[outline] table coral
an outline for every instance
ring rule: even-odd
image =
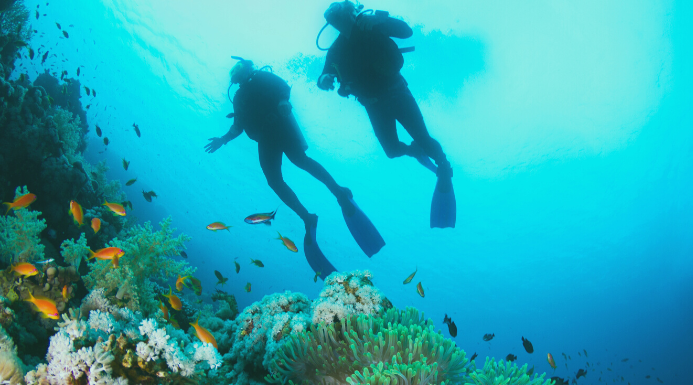
[[[322,322],[328,324],[356,314],[376,314],[391,306],[381,293],[371,282],[372,274],[367,270],[362,272],[357,270],[344,273],[334,272],[325,279],[323,288],[318,299],[314,301],[312,308],[312,321],[316,324]]]

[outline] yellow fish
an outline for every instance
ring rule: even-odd
[[[71,200],[70,203],[70,213],[73,217],[74,221],[79,225],[77,226],[82,226],[84,221],[84,215],[83,210],[80,204],[73,200]]]
[[[100,231],[101,224],[101,220],[98,218],[92,218],[91,225],[91,226],[95,233],[98,233],[99,229]]]
[[[199,315],[198,318],[195,323],[191,323],[190,325],[194,327],[197,336],[202,342],[206,343],[210,343],[216,348],[218,348],[217,343],[215,339],[211,333],[206,329],[198,324],[199,322]]]
[[[421,283],[420,281],[417,285],[417,291],[418,293],[422,298],[425,297],[424,289],[423,288]]]
[[[411,282],[415,275],[418,270],[418,266],[416,269],[416,270],[403,281],[403,284],[407,284]]]
[[[176,295],[172,293],[172,289],[169,285],[170,290],[168,295],[164,295],[164,297],[168,297],[169,303],[174,310],[180,311],[182,308],[182,304],[180,299]]]
[[[37,310],[42,313],[42,317],[44,318],[59,319],[58,312],[54,301],[50,299],[41,297],[35,298],[29,291],[29,298],[24,301],[30,302],[34,305]]]
[[[90,255],[89,260],[94,258],[104,260],[112,260],[113,266],[117,268],[119,264],[119,258],[123,256],[125,252],[121,249],[117,247],[109,247],[100,249],[94,252],[89,248]]]
[[[281,240],[286,248],[293,252],[298,252],[298,250],[293,241],[285,237],[284,237],[278,232],[279,237],[275,239],[277,239]]]
[[[177,291],[181,291],[183,287],[184,283],[186,279],[190,278],[190,276],[181,277],[179,274],[178,277],[176,281],[176,285]]]
[[[62,291],[62,295],[64,300],[67,301],[69,296],[68,291],[69,288],[67,284],[63,287]]]
[[[106,201],[103,205],[107,206],[114,214],[121,216],[126,216],[126,212],[124,208],[121,204],[114,203],[110,203]]]
[[[18,209],[27,207],[37,199],[36,195],[30,193],[21,196],[17,198],[12,202],[4,202],[3,204],[8,206],[6,214],[12,209],[16,210]]]
[[[216,222],[209,224],[206,228],[209,230],[215,231],[220,230],[225,230],[230,231],[229,228],[233,226],[226,226],[224,223],[220,222]]]
[[[12,270],[15,274],[20,275],[27,277],[28,277],[39,274],[35,266],[31,264],[26,262],[22,262],[12,266],[11,272]]]
[[[164,315],[165,320],[169,321],[169,317],[168,308],[164,305],[163,304],[161,300],[160,301],[160,306],[159,306],[162,311]]]

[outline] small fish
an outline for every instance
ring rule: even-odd
[[[293,241],[292,241],[288,238],[284,237],[278,232],[279,237],[275,239],[277,239],[281,240],[286,248],[291,251],[294,252],[298,252],[298,250]]]
[[[182,291],[184,283],[186,279],[190,278],[190,276],[181,277],[181,275],[179,274],[175,285],[177,289],[177,291]]]
[[[38,21],[39,18],[39,13],[37,9],[35,12],[35,16]]]
[[[142,192],[143,196],[147,202],[152,202],[152,197],[150,193],[143,190]]]
[[[101,137],[102,136],[102,132],[101,128],[97,125],[94,126],[96,126],[96,130],[95,128],[98,137]]]
[[[549,379],[555,382],[554,385],[569,385],[569,380],[565,380],[559,377],[552,377]]]
[[[8,206],[7,210],[5,215],[7,215],[10,210],[17,210],[21,208],[26,208],[37,199],[37,195],[29,193],[21,196],[17,198],[12,202],[3,202],[3,204]]]
[[[582,356],[580,351],[579,353],[578,351],[578,355],[581,357]]]
[[[141,133],[139,128],[137,124],[135,123],[133,123],[133,127],[135,131],[137,136],[140,137],[141,137]]]
[[[236,261],[234,261],[235,265],[235,270],[238,275],[239,272],[241,267],[240,264]]]
[[[21,73],[19,79],[20,83],[24,83],[24,82],[26,79],[26,75],[23,73]]]
[[[71,200],[69,206],[69,211],[74,220],[78,225],[79,226],[83,226],[84,216],[83,210],[80,204],[73,200]]]
[[[182,257],[187,259],[188,257],[186,252],[184,251],[180,251],[180,254]]]
[[[137,181],[137,178],[133,178],[135,179],[131,179],[127,181],[125,185],[127,186],[131,186],[133,184]]]
[[[535,369],[533,365],[532,368],[529,369],[526,374],[528,375],[526,376],[530,376],[535,373],[534,372]]]
[[[549,364],[554,370],[556,369],[556,365],[554,360],[551,354],[549,352],[547,355],[547,360]]]
[[[29,56],[30,60],[34,60],[33,59],[35,55],[35,52],[32,47],[31,49],[30,47],[29,52]]]
[[[92,91],[93,97],[96,97],[96,90],[92,88]]]
[[[52,258],[42,261],[36,262],[33,263],[37,264],[46,264],[54,261],[54,259]]]
[[[169,317],[168,308],[164,305],[162,301],[160,299],[160,303],[159,308],[162,310],[164,317],[165,320],[169,321]]]
[[[646,375],[645,377],[646,379],[650,379],[652,377],[650,375]]]
[[[114,267],[118,268],[119,258],[122,257],[125,253],[123,250],[117,247],[108,247],[100,249],[95,252],[90,249],[88,249],[90,256],[88,259],[94,259],[94,258],[102,260],[111,260]]]
[[[562,354],[564,358],[564,360],[567,360],[567,355],[564,353],[562,353]]]
[[[223,289],[223,285],[228,281],[228,278],[223,277],[223,276],[219,271],[215,270],[214,272],[218,280],[218,281],[215,286],[221,284]]]
[[[314,282],[317,282],[318,278],[318,276],[322,275],[320,274],[322,273],[318,271],[318,273],[317,271],[314,277]]]
[[[103,205],[107,206],[114,214],[121,216],[126,216],[126,212],[124,208],[121,204],[115,203],[110,203],[106,201]]]
[[[251,264],[254,264],[259,267],[264,267],[264,264],[259,260],[253,260],[251,257]]]
[[[41,317],[44,318],[59,319],[58,312],[56,305],[54,301],[50,299],[41,297],[34,297],[29,290],[29,298],[24,301],[30,302],[34,305],[35,309],[41,313]]]
[[[416,290],[417,288],[417,292],[422,298],[425,297],[424,289],[423,288],[421,283],[420,281],[417,285]]]
[[[127,171],[130,163],[131,162],[127,161],[123,158],[122,160],[123,164],[123,169]]]
[[[61,25],[60,24],[56,22],[57,23],[55,23],[58,29],[61,30]]]
[[[517,358],[517,356],[512,354],[508,354],[505,359],[507,360],[505,361],[511,362],[515,361]]]
[[[64,30],[62,31],[65,38],[69,38],[68,32]]]
[[[49,54],[49,51],[46,51],[42,57],[42,61],[41,62],[42,64],[45,63],[46,60]]]
[[[132,203],[129,201],[125,201],[121,203],[124,208],[127,207],[131,210],[132,210]]]
[[[186,284],[186,288],[187,287],[194,291],[197,296],[200,296],[202,293],[202,287],[201,282],[200,280],[196,278],[191,276],[188,280],[190,282],[190,286]]]
[[[532,343],[528,340],[523,337],[522,338],[522,342],[523,346],[527,352],[531,354],[534,351]]]
[[[246,292],[251,292],[251,284],[249,281],[245,286],[244,288]]]
[[[85,107],[87,111],[88,109],[89,111],[89,109],[91,106],[91,104],[89,104]]]
[[[191,323],[190,325],[194,327],[197,337],[204,343],[211,343],[216,349],[217,347],[217,343],[215,339],[211,333],[209,331],[198,324],[199,320],[199,315],[198,318],[195,323]]]
[[[38,274],[38,271],[35,266],[29,263],[25,262],[23,262],[13,265],[10,271],[14,272],[16,275],[20,275],[26,277],[28,277],[33,276]]]
[[[484,341],[488,341],[492,340],[495,336],[495,334],[484,334],[483,339]]]
[[[92,218],[91,225],[92,228],[95,234],[100,230],[101,224],[101,220],[98,218]]]
[[[625,358],[620,361],[622,362],[626,362],[630,359],[629,358]]]
[[[477,356],[478,358],[478,355],[476,352],[471,356],[470,361],[473,361]]]
[[[108,146],[109,143],[109,139],[106,137],[104,137],[103,141],[104,145]]]
[[[585,357],[588,357],[588,355],[585,349],[583,349],[583,351],[585,355]]]
[[[663,383],[663,381],[658,377],[656,377],[657,381],[661,383]]]
[[[80,67],[78,67],[76,71],[76,76],[79,76],[80,74]]]
[[[411,282],[418,270],[418,266],[416,269],[416,270],[403,281],[403,284],[407,284]]]
[[[85,91],[89,97],[91,95],[91,91],[89,87],[85,86],[84,87]]]
[[[215,222],[210,224],[205,228],[212,231],[223,230],[231,231],[228,229],[233,226],[227,226],[222,222]]]
[[[455,321],[452,321],[450,317],[447,316],[447,314],[445,314],[443,322],[447,324],[448,326],[449,332],[450,334],[453,338],[457,336],[457,328],[454,322]]]
[[[576,379],[580,379],[578,378],[582,377],[586,376],[587,372],[585,369],[579,369],[578,373],[577,371]]]
[[[69,285],[66,284],[62,289],[62,296],[65,302],[66,301],[67,301],[69,297],[68,290],[69,292]]]
[[[172,289],[170,285],[169,286],[169,290],[170,288],[168,295],[162,295],[167,298],[168,298],[169,302],[169,303],[174,310],[180,311],[182,308],[182,304],[180,298],[176,296],[176,295],[172,293]]]
[[[153,191],[149,191],[148,194],[153,197],[156,198],[158,198],[157,194]]]
[[[244,219],[245,223],[252,224],[263,224],[271,226],[271,222],[275,217],[277,210],[276,208],[273,212],[269,213],[261,213],[253,214],[249,216]]]

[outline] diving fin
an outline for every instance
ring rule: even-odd
[[[410,147],[414,154],[414,158],[422,165],[433,172],[433,173],[437,173],[437,167],[432,161],[421,147],[416,141],[411,141]]]
[[[346,223],[353,237],[364,253],[369,257],[371,257],[379,251],[386,243],[378,231],[369,219],[354,202],[353,198],[349,198],[349,202],[354,208],[348,211],[342,207],[342,212]]]
[[[439,176],[437,181],[432,200],[430,219],[430,228],[454,228],[456,221],[456,202],[451,176]]]
[[[335,267],[329,262],[320,249],[317,243],[316,237],[317,221],[314,226],[309,227],[304,238],[304,253],[309,264],[315,273],[321,272],[321,277],[327,277],[333,272],[337,271]]]

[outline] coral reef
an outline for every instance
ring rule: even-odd
[[[233,371],[225,377],[233,383],[240,385],[249,384],[260,380],[266,374],[273,357],[290,335],[294,335],[304,331],[310,323],[310,301],[304,294],[287,291],[266,296],[259,302],[255,302],[242,311],[234,322],[236,326],[233,332],[233,346],[230,354],[224,356],[225,361],[229,360],[234,361]]]
[[[142,226],[136,225],[130,228],[120,237],[109,242],[108,246],[121,248],[125,253],[120,260],[120,266],[114,270],[110,261],[99,260],[90,265],[92,270],[84,278],[85,284],[89,290],[104,288],[106,295],[116,295],[115,301],[135,311],[140,310],[147,315],[156,312],[158,303],[155,293],[147,290],[147,282],[154,279],[166,280],[179,274],[183,276],[193,275],[196,269],[183,260],[173,260],[173,256],[178,255],[178,251],[190,238],[183,234],[173,237],[175,229],[171,227],[171,218],[166,218],[160,224],[162,229],[156,232],[149,221]]]
[[[12,340],[5,331],[1,325],[0,327],[0,383],[13,385],[24,383],[23,379],[24,375],[22,367],[23,365],[21,361],[17,356],[17,350]]]
[[[325,279],[323,288],[318,299],[314,301],[312,308],[313,323],[317,324],[323,322],[327,324],[341,320],[352,315],[363,314],[377,314],[381,311],[393,307],[390,303],[371,282],[372,274],[367,270],[362,272],[358,270],[344,273],[334,272]]]
[[[270,365],[271,376],[265,379],[275,383],[324,384],[358,384],[379,383],[402,384],[437,384],[458,383],[463,380],[469,369],[465,352],[456,347],[455,343],[435,330],[431,320],[426,320],[414,307],[403,311],[391,309],[380,315],[354,315],[344,318],[338,323],[329,324],[324,322],[311,326],[310,330],[290,336],[290,340],[281,348]]]
[[[0,62],[3,78],[8,77],[14,69],[14,62],[18,52],[23,47],[25,47],[32,37],[33,31],[28,23],[29,12],[22,1],[8,0],[4,0],[0,2],[0,12],[2,12],[2,17],[0,17]]]
[[[553,382],[550,379],[544,380],[546,373],[539,375],[535,374],[533,379],[527,373],[527,364],[520,368],[515,364],[511,362],[501,361],[497,362],[492,358],[487,358],[483,368],[475,370],[474,372],[470,373],[469,378],[465,381],[465,385],[549,385]]]
[[[40,242],[39,234],[46,228],[45,220],[37,217],[43,213],[25,208],[14,210],[14,216],[8,215],[0,217],[0,261],[9,264],[19,261],[29,262],[43,258],[44,247]],[[17,188],[15,194],[15,198],[29,193],[25,185],[24,189]]]

